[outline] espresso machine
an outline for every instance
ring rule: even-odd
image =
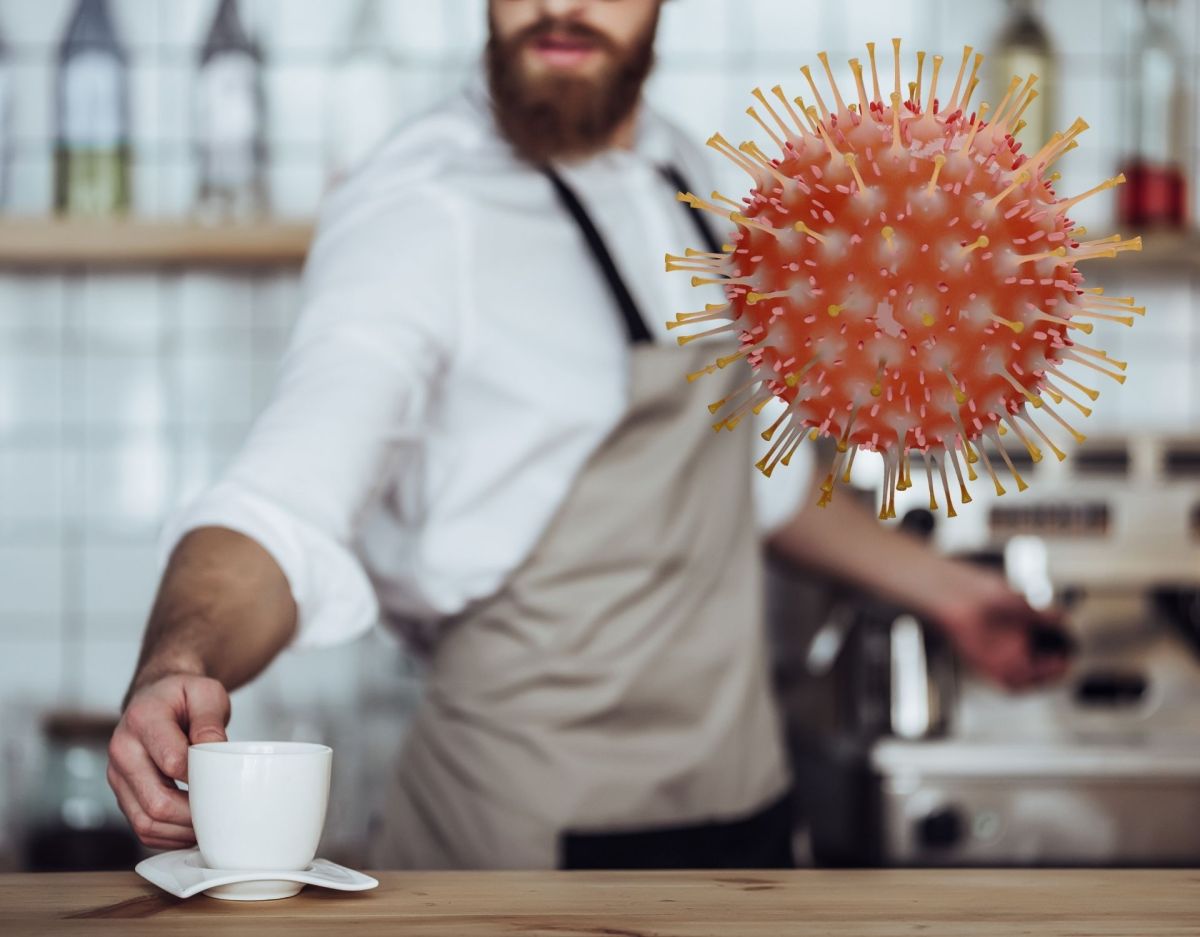
[[[1145,437],[1103,439],[1084,446],[1063,464],[1017,466],[1035,477],[1030,489],[1016,498],[994,499],[980,493],[972,511],[927,533],[946,551],[1001,569],[1034,605],[1056,603],[1067,610],[1067,647],[1051,634],[1031,636],[1036,650],[1072,655],[1066,678],[1052,687],[1011,695],[964,671],[943,639],[910,612],[859,598],[835,601],[808,646],[805,662],[810,678],[827,680],[838,699],[829,733],[794,740],[794,762],[815,861],[824,865],[1021,866],[1191,866],[1200,862],[1200,439]],[[914,532],[931,527],[917,504],[896,506]]]

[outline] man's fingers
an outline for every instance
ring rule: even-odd
[[[187,848],[195,844],[195,841],[185,842],[173,840],[162,840],[154,838],[140,839],[144,846],[152,850],[165,851],[170,851]]]
[[[113,765],[109,765],[108,780],[117,798],[119,805],[140,840],[150,848],[163,849],[171,849],[189,846],[195,843],[194,830],[189,826],[154,819],[146,812],[130,784]]]
[[[188,739],[176,721],[165,710],[151,718],[146,718],[139,727],[138,739],[158,770],[167,778],[185,780],[188,754]]]
[[[191,819],[187,797],[166,780],[146,750],[134,739],[126,736],[122,744],[115,744],[110,747],[110,756],[115,763],[110,774],[115,774],[118,780],[129,788],[140,809],[150,820],[190,829]]]
[[[188,739],[194,744],[226,740],[225,726],[229,718],[230,706],[227,692],[217,680],[206,679],[191,681],[184,688],[188,717]]]

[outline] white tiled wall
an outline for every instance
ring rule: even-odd
[[[58,704],[114,709],[128,679],[155,584],[154,537],[165,512],[197,492],[220,469],[269,391],[276,359],[297,310],[297,283],[293,274],[86,274],[0,274],[0,702],[20,700],[26,708]],[[739,139],[754,130],[744,111],[754,84],[783,82],[800,90],[798,67],[827,47],[838,61],[858,52],[865,40],[903,36],[909,50],[922,42],[953,59],[964,42],[986,50],[1004,15],[1000,0],[667,0],[651,97],[700,141],[717,128]],[[147,216],[185,216],[192,198],[194,166],[189,145],[189,90],[196,45],[211,15],[215,0],[110,0],[131,53],[136,211]],[[246,19],[266,47],[272,203],[280,216],[311,217],[324,186],[322,79],[355,4],[347,0],[243,0]],[[1078,191],[1113,173],[1121,151],[1126,48],[1137,6],[1135,0],[1045,0],[1044,11],[1060,53],[1059,124],[1082,112],[1094,128],[1084,147],[1063,161],[1064,189]],[[1093,425],[1200,429],[1200,327],[1195,323],[1199,284],[1186,277],[1129,285],[1151,308],[1147,320],[1109,345],[1133,360],[1126,392],[1101,399]],[[17,85],[15,127],[18,140],[8,211],[41,214],[51,205],[49,155],[54,48],[74,0],[0,0],[0,30],[7,37]],[[386,644],[286,659],[238,701],[235,728],[243,733],[337,733],[339,715],[365,684],[363,659],[370,660],[385,687],[400,665],[395,646]],[[399,55],[397,118],[420,111],[472,69],[485,34],[484,0],[390,0],[387,36]],[[402,689],[378,697],[371,717],[399,730],[410,684],[392,682]],[[1181,0],[1177,13],[1193,76],[1197,73],[1198,2]],[[1112,202],[1086,202],[1084,223],[1106,229]],[[343,818],[348,831],[361,817]]]

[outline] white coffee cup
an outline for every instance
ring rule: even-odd
[[[195,744],[188,749],[188,792],[193,825],[204,866],[211,869],[263,871],[301,870],[314,860],[324,825],[331,778],[332,748],[319,744],[292,742],[222,742]]]

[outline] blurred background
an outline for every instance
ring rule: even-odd
[[[395,124],[428,108],[475,72],[486,29],[483,0],[0,0],[0,869],[128,866],[136,851],[104,783],[104,747],[134,663],[158,573],[155,540],[163,517],[215,477],[271,389],[277,359],[298,309],[298,272],[321,196]],[[965,43],[986,53],[984,93],[993,102],[1014,73],[1042,75],[1043,98],[1026,115],[1033,143],[1084,115],[1092,129],[1061,163],[1060,193],[1075,194],[1122,170],[1130,185],[1080,204],[1076,216],[1097,235],[1145,233],[1145,251],[1092,265],[1089,281],[1144,302],[1149,314],[1131,330],[1109,328],[1103,345],[1130,365],[1127,386],[1096,401],[1087,442],[1065,463],[1030,465],[1031,491],[993,503],[984,491],[956,522],[935,527],[921,509],[920,480],[898,506],[905,524],[951,551],[1002,567],[1035,604],[1066,602],[1081,653],[1066,685],[1023,697],[1006,697],[972,681],[915,618],[775,565],[771,583],[777,678],[797,763],[800,856],[821,864],[1194,864],[1200,860],[1200,300],[1195,121],[1200,62],[1200,4],[1189,0],[975,0],[673,0],[665,8],[650,98],[700,142],[717,129],[738,140],[753,135],[748,90],[781,82],[800,92],[799,67],[825,48],[836,63],[895,36],[956,63]],[[286,655],[235,700],[231,737],[329,739],[337,749],[335,796],[323,854],[354,864],[372,830],[375,790],[420,693],[420,669],[394,638],[379,633],[343,649]],[[870,499],[879,474],[865,458],[853,482]]]

